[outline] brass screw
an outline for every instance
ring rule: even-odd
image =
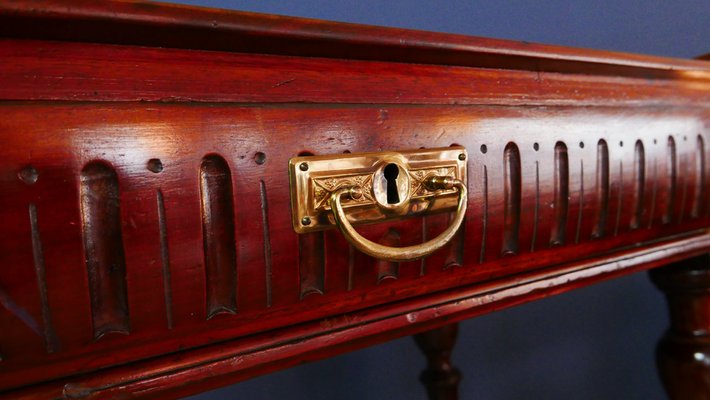
[[[466,155],[464,153],[460,153],[458,156],[458,158],[459,160],[464,161],[466,159]]]
[[[307,171],[309,168],[308,164],[305,162],[304,162],[299,165],[299,169],[302,171]]]
[[[311,220],[310,217],[306,216],[304,217],[303,217],[301,221],[302,225],[306,226],[311,224]]]
[[[355,200],[359,199],[363,196],[363,192],[361,187],[360,186],[356,186],[352,188],[351,188],[349,192],[349,195],[351,199]]]
[[[35,183],[38,179],[38,171],[31,165],[29,165],[24,168],[18,173],[18,178],[27,185],[31,185]]]

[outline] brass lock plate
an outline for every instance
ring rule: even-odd
[[[424,183],[433,176],[451,177],[466,182],[467,151],[462,147],[455,146],[443,148],[333,155],[296,157],[289,160],[289,169],[292,215],[294,229],[298,234],[322,230],[336,226],[329,203],[332,194],[345,187],[359,187],[362,191],[361,197],[343,199],[342,206],[350,223],[354,225],[404,218],[408,216],[456,210],[458,196],[455,189],[432,190]]]

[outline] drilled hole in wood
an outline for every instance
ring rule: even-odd
[[[481,153],[486,154],[487,152],[487,146],[484,144],[480,146],[480,149]]]
[[[580,148],[584,148],[584,142],[579,142],[579,146]]]
[[[147,169],[150,171],[154,173],[159,173],[163,171],[164,167],[160,159],[150,159],[147,164]]]
[[[533,145],[534,150],[537,151],[539,150],[539,145],[536,141]]]
[[[29,185],[34,184],[38,179],[38,172],[32,165],[28,165],[21,170],[18,174],[18,178],[23,182]]]
[[[261,152],[257,152],[254,156],[254,160],[257,164],[261,165],[265,163],[266,161],[266,157],[265,153]]]

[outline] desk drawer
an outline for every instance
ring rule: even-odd
[[[707,111],[644,108],[509,107],[465,105],[406,105],[54,103],[18,103],[2,105],[0,175],[1,262],[0,277],[4,308],[0,309],[0,387],[7,388],[77,372],[86,371],[281,328],[327,318],[450,289],[546,269],[564,268],[568,260],[590,258],[703,232],[708,225]],[[468,150],[468,205],[464,225],[449,245],[423,260],[398,263],[378,260],[354,250],[336,229],[298,235],[294,230],[290,210],[288,160],[296,156],[444,147],[458,145]],[[452,217],[447,213],[357,227],[367,237],[385,244],[402,246],[420,243],[444,230]]]

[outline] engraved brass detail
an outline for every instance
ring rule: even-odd
[[[428,184],[434,177],[447,178],[465,183],[467,155],[463,147],[448,147],[446,148],[413,150],[409,151],[294,157],[289,162],[290,187],[293,225],[296,232],[301,233],[323,230],[337,226],[331,203],[333,195],[344,189],[357,189],[359,196],[341,196],[340,205],[349,224],[356,225],[404,218],[408,216],[443,212],[452,212],[459,209],[461,191],[454,186],[433,186]],[[387,177],[386,168],[394,164],[397,168],[395,178]],[[393,200],[391,191],[395,191]]]

